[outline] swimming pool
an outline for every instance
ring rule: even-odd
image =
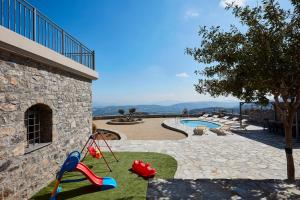
[[[198,120],[192,120],[187,119],[179,121],[184,125],[192,128],[196,128],[198,126],[205,126],[209,128],[219,128],[220,126],[220,125],[215,123],[206,121]]]

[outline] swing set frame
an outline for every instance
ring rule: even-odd
[[[94,134],[90,135],[87,141],[81,151],[81,155],[83,153],[87,146],[88,147],[94,145],[100,153],[101,155],[101,159],[102,157],[106,165],[110,172],[112,172],[112,170],[107,161],[103,153],[100,148],[100,145],[97,144],[96,139],[96,138],[99,134],[101,138],[101,140],[103,140],[106,146],[109,150],[110,152],[113,156],[116,161],[119,162],[119,161],[108,144],[103,135],[97,130]],[[87,149],[82,160],[83,161],[87,155],[88,151],[89,153],[88,149]]]

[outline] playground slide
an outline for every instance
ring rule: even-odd
[[[98,186],[104,189],[107,189],[116,188],[116,184],[117,185],[115,180],[109,177],[99,177],[94,174],[86,165],[80,162],[79,162],[76,167],[75,170],[81,172],[90,182],[96,186]]]

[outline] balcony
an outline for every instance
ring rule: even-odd
[[[95,71],[95,53],[84,45],[53,22],[34,7],[24,0],[0,0],[0,25],[39,44],[44,46],[73,60]]]

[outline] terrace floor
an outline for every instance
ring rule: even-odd
[[[111,130],[122,133],[122,134],[126,136],[128,140],[177,140],[187,138],[184,134],[166,129],[161,126],[162,122],[166,119],[162,118],[150,118],[148,119],[144,119],[144,123],[140,124],[130,125],[113,125],[105,124],[110,120],[97,120],[93,121],[97,126],[99,128]]]
[[[187,139],[177,140],[131,140],[111,141],[110,143],[114,151],[147,152],[155,152],[164,153],[172,156],[178,161],[178,167],[174,178],[179,181],[171,180],[167,181],[153,180],[149,185],[152,196],[148,199],[155,199],[156,194],[164,195],[161,190],[165,190],[166,195],[174,195],[171,191],[175,189],[180,181],[180,187],[189,187],[191,193],[193,180],[198,179],[194,185],[203,182],[207,184],[207,180],[212,179],[211,182],[217,181],[222,182],[223,179],[229,179],[236,180],[226,184],[230,189],[230,184],[243,186],[240,192],[244,190],[247,184],[258,185],[254,187],[262,187],[264,184],[267,189],[261,192],[262,194],[270,189],[280,189],[279,185],[283,191],[291,191],[300,199],[300,192],[299,187],[285,185],[280,182],[286,178],[286,160],[284,148],[284,138],[262,130],[252,129],[248,131],[225,136],[218,136],[211,133],[201,136],[197,136],[189,135]],[[298,180],[300,177],[300,159],[300,147],[297,143],[293,152],[295,161],[296,175]],[[156,129],[146,130],[155,133]],[[275,179],[274,183],[270,180]],[[172,198],[177,196],[169,196]],[[230,193],[231,191],[225,191]],[[242,181],[249,180],[245,182]]]
[[[149,152],[155,152],[164,153],[172,156],[178,161],[178,168],[174,178],[191,179],[200,179],[228,178],[233,179],[237,178],[248,179],[286,179],[286,159],[284,149],[284,141],[282,136],[277,136],[270,133],[261,131],[256,133],[252,132],[237,135],[217,136],[212,134],[200,136],[191,136],[187,139],[170,141],[171,140],[149,140],[145,141],[141,140],[133,140],[109,141],[114,151]],[[300,162],[300,149],[295,149],[294,153],[296,172],[296,177],[300,178],[300,172],[299,168]]]

